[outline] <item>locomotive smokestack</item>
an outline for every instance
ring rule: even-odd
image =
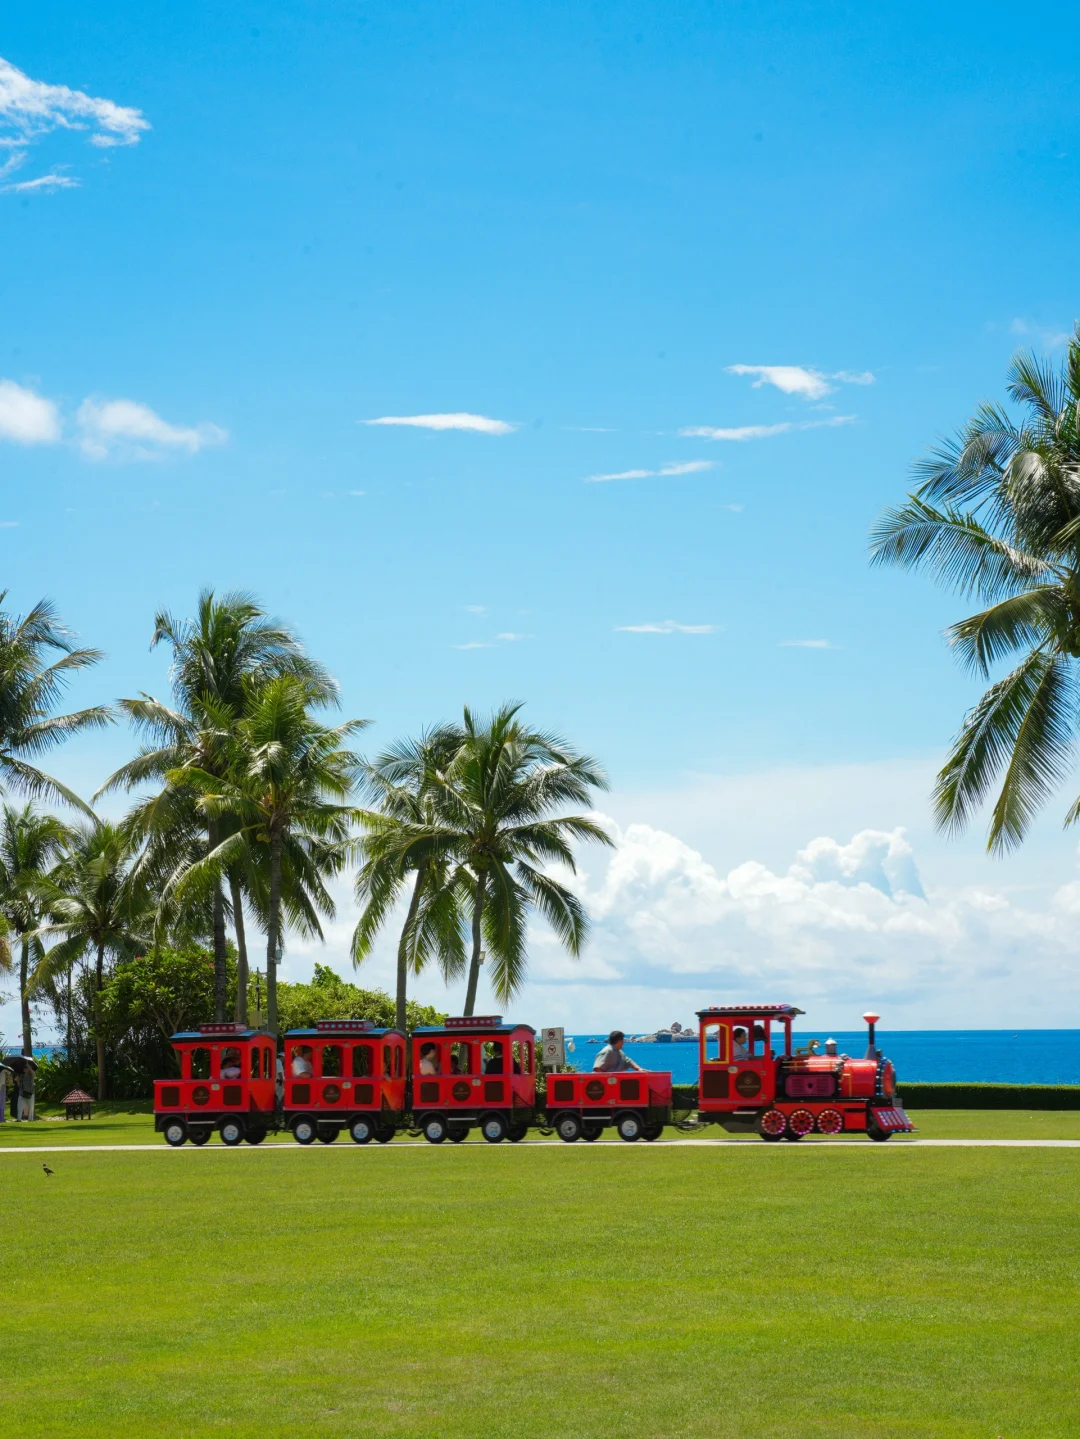
[[[880,1018],[879,1014],[872,1012],[866,1012],[863,1017],[869,1028],[868,1045],[865,1058],[873,1061],[880,1057],[877,1050],[875,1040],[875,1027]]]

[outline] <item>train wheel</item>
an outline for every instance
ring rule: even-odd
[[[335,1127],[329,1127],[319,1126],[318,1135],[319,1142],[326,1144],[330,1144],[335,1142],[340,1131]]]
[[[204,1145],[209,1141],[211,1134],[211,1129],[207,1126],[203,1125],[198,1127],[193,1127],[189,1130],[188,1137],[191,1143],[200,1147]]]
[[[427,1117],[422,1127],[423,1135],[428,1142],[435,1144],[442,1144],[448,1136],[448,1124],[443,1116],[435,1115]]]
[[[653,1124],[644,1126],[642,1132],[642,1136],[646,1141],[651,1142],[655,1141],[660,1138],[663,1130],[663,1125]]]
[[[528,1131],[528,1126],[524,1124],[513,1124],[508,1128],[507,1137],[512,1143],[518,1143],[525,1139]]]
[[[361,1116],[354,1119],[350,1127],[350,1134],[353,1141],[361,1145],[369,1143],[375,1135],[375,1126],[369,1118]]]
[[[574,1142],[581,1137],[583,1130],[581,1122],[577,1114],[570,1112],[560,1115],[556,1121],[554,1127],[561,1140],[568,1143]]]
[[[310,1117],[301,1117],[293,1123],[292,1131],[295,1141],[303,1145],[309,1145],[313,1143],[316,1137],[316,1124]]]
[[[817,1118],[817,1130],[824,1135],[833,1136],[842,1133],[844,1126],[843,1115],[835,1109],[826,1109],[821,1111]]]
[[[235,1147],[242,1143],[244,1136],[244,1127],[241,1119],[225,1119],[221,1124],[220,1131],[222,1142],[229,1147]]]
[[[783,1138],[787,1125],[787,1118],[783,1111],[774,1108],[763,1111],[758,1117],[756,1123],[757,1131],[766,1142],[776,1142]]]
[[[867,1126],[866,1132],[869,1138],[876,1142],[884,1142],[890,1140],[892,1132],[887,1130],[883,1129],[872,1120]]]
[[[620,1136],[625,1142],[634,1142],[642,1136],[644,1128],[640,1116],[635,1113],[631,1112],[622,1115],[617,1122],[617,1129]]]
[[[259,1128],[250,1128],[245,1137],[248,1143],[253,1146],[261,1144],[267,1138],[267,1130]]]
[[[788,1138],[800,1139],[813,1131],[815,1123],[815,1119],[813,1113],[807,1109],[800,1108],[793,1111],[788,1117],[788,1127],[787,1134]]]
[[[179,1147],[183,1145],[188,1137],[186,1125],[182,1120],[176,1119],[167,1123],[163,1131],[166,1143],[173,1147]]]
[[[385,1144],[389,1142],[393,1139],[396,1129],[391,1125],[384,1125],[379,1128],[375,1134],[376,1141],[381,1144]]]
[[[508,1135],[508,1128],[505,1118],[498,1114],[489,1114],[482,1119],[480,1127],[482,1135],[487,1142],[494,1144],[501,1142]]]
[[[458,1144],[463,1142],[467,1139],[469,1131],[468,1126],[458,1125],[452,1125],[448,1127],[448,1137],[452,1143]]]
[[[582,1137],[588,1142],[592,1143],[600,1139],[604,1127],[595,1125],[585,1125],[582,1129]]]

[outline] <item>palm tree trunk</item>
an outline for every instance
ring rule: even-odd
[[[277,953],[280,941],[281,859],[281,835],[275,831],[272,835],[270,843],[270,871],[269,916],[267,931],[267,1028],[272,1035],[277,1035],[277,975],[276,971]]]
[[[28,990],[29,950],[29,939],[22,935],[20,962],[20,987],[22,1030],[22,1054],[32,1056],[32,1028]]]
[[[248,1024],[248,1003],[247,999],[248,977],[248,960],[242,898],[238,877],[231,873],[229,877],[234,928],[236,936],[238,957],[237,970],[237,989],[235,1011],[235,1018],[237,1022]]]
[[[105,1100],[107,1096],[107,1086],[105,1062],[105,1045],[101,1026],[100,997],[103,988],[104,942],[99,942],[97,949],[94,1012],[98,1077],[98,1102]]]
[[[224,896],[220,880],[216,880],[213,897],[214,990],[215,1022],[224,1022],[225,1017],[227,990],[227,950]],[[208,828],[208,852],[212,852],[217,846],[219,837],[216,824],[210,824]]]
[[[399,942],[397,958],[396,1019],[396,1027],[403,1033],[407,1033],[407,992],[408,956],[412,938],[412,933],[418,910],[427,869],[426,861],[418,866],[408,912]]]
[[[465,1017],[471,1017],[474,1012],[482,942],[482,917],[486,894],[486,872],[482,870],[477,879],[473,905],[472,928],[473,943],[464,1013]]]

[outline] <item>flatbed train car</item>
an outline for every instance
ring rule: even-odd
[[[538,1084],[536,1030],[492,1016],[450,1018],[443,1025],[418,1027],[411,1036],[361,1020],[326,1020],[284,1035],[283,1074],[277,1072],[276,1044],[270,1033],[238,1024],[210,1024],[172,1036],[180,1076],[155,1082],[155,1125],[170,1145],[204,1144],[216,1128],[226,1145],[259,1144],[271,1130],[287,1130],[300,1144],[331,1143],[344,1131],[358,1144],[388,1141],[401,1129],[434,1143],[463,1141],[474,1128],[490,1143],[519,1142],[533,1125],[566,1141],[594,1141],[610,1126],[626,1141],[655,1140],[673,1119],[672,1074],[650,1071],[547,1073]],[[822,1051],[817,1040],[800,1050],[793,1049],[792,1021],[803,1012],[792,1005],[716,1006],[699,1011],[699,1082],[695,1126],[717,1124],[732,1133],[756,1133],[765,1141],[796,1141],[813,1132],[828,1136],[861,1133],[878,1142],[913,1128],[897,1096],[895,1070],[875,1045],[876,1014],[866,1014],[870,1042],[862,1059]]]

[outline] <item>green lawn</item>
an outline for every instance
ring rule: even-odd
[[[161,1154],[79,1152],[51,1156],[51,1179],[32,1153],[2,1159],[6,1212],[3,1273],[7,1335],[0,1387],[2,1434],[57,1439],[63,1436],[443,1436],[649,1439],[819,1436],[1049,1439],[1080,1434],[1080,1231],[1075,1221],[1080,1152],[1066,1150],[917,1149],[894,1144],[813,1151],[809,1145],[654,1148],[613,1144],[603,1156],[582,1145],[397,1147]],[[146,1129],[146,1119],[100,1120],[114,1142]]]

